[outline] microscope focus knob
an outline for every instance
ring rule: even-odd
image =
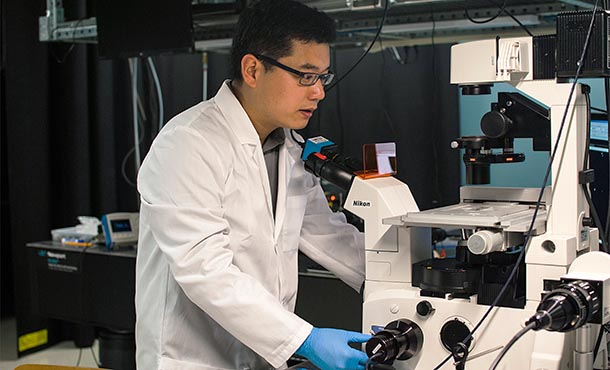
[[[416,307],[416,310],[419,316],[425,317],[433,313],[435,310],[430,302],[426,300],[419,302]]]
[[[442,327],[440,333],[440,339],[443,346],[451,353],[458,343],[463,343],[468,349],[473,345],[473,337],[471,334],[471,329],[472,327],[470,323],[462,319],[456,317],[445,322]]]
[[[370,339],[366,343],[365,348],[367,355],[378,363],[387,364],[391,364],[395,360],[406,360],[418,355],[423,346],[424,337],[423,332],[419,325],[412,321],[407,319],[400,319],[390,323],[381,331],[377,333]]]
[[[496,232],[488,230],[480,230],[469,237],[467,242],[468,248],[473,254],[481,255],[504,250],[504,240],[502,232]]]
[[[491,138],[499,138],[503,137],[512,129],[513,125],[513,121],[508,117],[502,113],[497,111],[490,111],[484,115],[481,119],[481,129],[483,133],[487,136]]]

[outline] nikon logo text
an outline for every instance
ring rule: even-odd
[[[371,202],[369,201],[354,200],[353,202],[353,206],[356,207],[371,207]]]
[[[66,259],[66,254],[60,253],[54,253],[49,251],[47,254],[47,255],[49,258],[62,259]]]

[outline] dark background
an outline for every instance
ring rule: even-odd
[[[100,216],[105,213],[138,211],[137,192],[129,183],[135,181],[133,155],[128,156],[133,146],[133,136],[129,70],[127,60],[99,60],[95,45],[44,43],[38,42],[38,17],[45,13],[45,1],[2,1],[2,47],[0,93],[1,115],[2,204],[1,227],[1,316],[17,316],[19,335],[49,327],[50,341],[72,337],[70,327],[65,323],[37,316],[31,304],[30,284],[31,268],[27,263],[25,246],[27,242],[50,239],[50,230],[77,224],[76,216],[84,215]],[[399,49],[407,61],[395,61],[389,52],[369,54],[358,68],[329,93],[308,126],[302,133],[305,137],[323,135],[339,144],[346,154],[360,159],[362,144],[389,141],[397,142],[398,178],[409,185],[421,209],[425,209],[458,202],[459,152],[449,150],[449,141],[458,136],[458,90],[449,84],[449,44]],[[202,55],[195,53],[154,57],[162,86],[166,120],[202,100]],[[143,157],[153,137],[157,121],[157,108],[150,70],[140,63],[140,94],[145,108]],[[208,96],[212,97],[224,79],[228,77],[228,52],[209,53],[209,81]],[[333,70],[339,75],[347,71],[362,53],[363,49],[332,49]],[[92,15],[83,1],[66,5],[66,19],[78,19]]]

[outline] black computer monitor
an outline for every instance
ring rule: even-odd
[[[101,58],[113,58],[138,57],[177,52],[187,52],[193,50],[192,2],[187,0],[98,0],[96,4],[96,12],[98,39],[98,53]]]
[[[595,169],[595,181],[590,185],[592,200],[599,215],[601,222],[605,224],[608,214],[609,184],[609,163],[608,122],[606,114],[592,114],[591,127],[591,139],[589,148],[590,160],[590,168]]]

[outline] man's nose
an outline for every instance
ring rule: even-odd
[[[325,95],[324,87],[321,80],[319,79],[317,80],[315,84],[311,86],[311,94],[310,98],[313,100],[317,100],[319,101],[324,99]]]

